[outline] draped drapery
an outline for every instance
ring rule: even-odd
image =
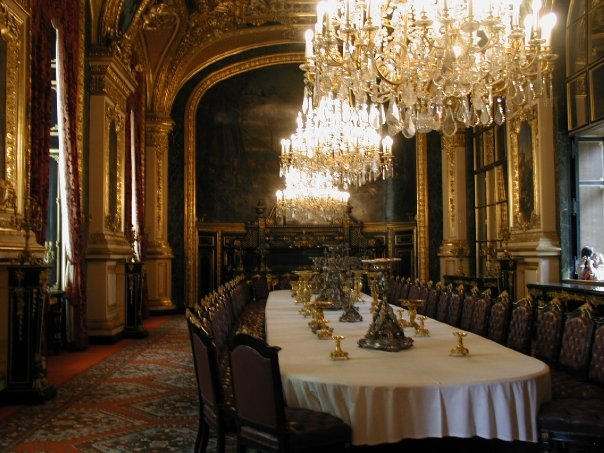
[[[63,273],[63,288],[73,310],[73,348],[85,348],[88,343],[86,320],[86,304],[84,287],[83,232],[80,198],[80,178],[78,160],[77,122],[80,60],[80,0],[32,0],[33,19],[32,24],[32,99],[37,102],[36,96],[39,92],[44,96],[50,92],[52,75],[50,66],[53,34],[52,27],[56,28],[57,78],[57,95],[60,151],[59,168],[63,200],[62,206],[65,258]],[[51,102],[43,99],[39,110],[32,102],[32,140],[31,193],[42,207],[43,220],[46,221],[49,168],[50,125],[52,109]],[[40,235],[38,241],[44,241],[44,235]]]
[[[52,106],[52,81],[53,77],[51,65],[54,34],[51,19],[45,12],[45,0],[32,0],[32,18],[31,83],[31,114],[30,139],[31,143],[30,166],[30,196],[41,208],[43,224],[41,229],[36,232],[36,239],[38,243],[43,244],[46,236],[46,215],[48,210],[50,142],[50,137]]]
[[[128,156],[125,168],[126,172],[126,226],[137,224],[138,228],[139,239],[143,239],[144,211],[144,131],[142,126],[144,122],[144,78],[141,72],[136,72],[136,88],[134,93],[128,97],[127,104],[128,118],[126,125],[126,149],[135,156],[133,160]],[[147,281],[143,280],[143,289],[142,315],[146,318],[148,313]],[[141,240],[139,253],[142,261],[145,257],[144,240]],[[135,179],[134,189],[136,193],[132,194],[132,178]],[[136,204],[134,213],[131,204],[136,199]]]

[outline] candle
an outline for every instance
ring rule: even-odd
[[[310,59],[313,55],[313,39],[314,35],[312,30],[308,29],[305,33],[305,57]]]

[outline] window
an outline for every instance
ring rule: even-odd
[[[577,208],[576,217],[578,231],[577,250],[588,245],[600,252],[604,252],[604,237],[602,233],[604,222],[604,139],[589,138],[576,140],[577,195],[576,204]]]
[[[502,239],[502,226],[508,226],[507,176],[507,166],[505,142],[505,125],[474,131],[474,168],[475,190],[476,250],[477,276],[496,276],[495,260],[497,256],[498,241]]]

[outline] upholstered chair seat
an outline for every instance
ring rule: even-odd
[[[538,416],[538,425],[541,432],[541,440],[544,448],[548,450],[553,446],[560,444],[570,443],[585,448],[577,451],[600,451],[604,446],[604,400],[596,399],[579,399],[569,398],[560,400],[554,400],[543,405]]]

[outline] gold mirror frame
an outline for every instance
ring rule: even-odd
[[[511,169],[512,208],[513,216],[513,229],[524,231],[534,228],[538,228],[540,221],[539,194],[538,151],[539,147],[538,136],[538,123],[536,107],[522,111],[510,121]]]
[[[105,130],[106,137],[105,141],[108,145],[106,150],[105,163],[106,166],[105,171],[106,185],[105,196],[105,227],[116,234],[122,230],[122,218],[121,209],[123,197],[123,167],[122,163],[124,159],[123,131],[125,126],[125,114],[116,107],[108,107],[105,113],[107,126]]]
[[[5,110],[0,120],[4,121],[5,133],[3,146],[4,160],[3,173],[0,177],[0,229],[14,229],[14,225],[11,219],[26,191],[27,173],[29,169],[25,164],[29,147],[29,140],[27,122],[27,82],[29,78],[26,62],[27,39],[26,28],[26,14],[15,2],[6,2],[0,5],[0,39],[4,40],[6,49],[5,70],[6,89],[5,104]]]

